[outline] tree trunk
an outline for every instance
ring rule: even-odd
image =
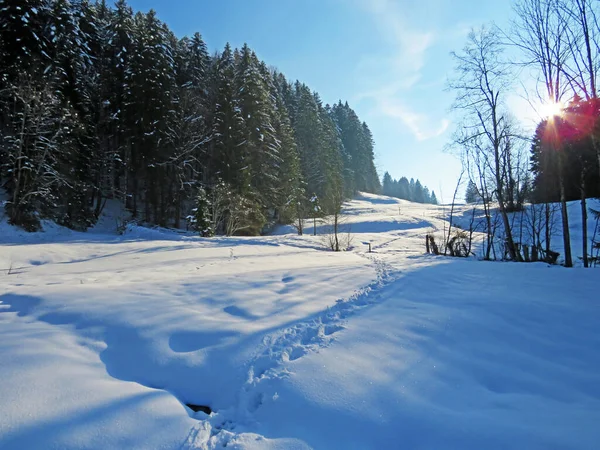
[[[498,196],[499,200],[499,207],[505,230],[507,249],[509,253],[511,260],[516,261],[522,261],[521,254],[517,252],[515,244],[512,236],[512,232],[509,221],[502,196],[499,192]]]
[[[175,215],[174,219],[174,224],[175,228],[179,229],[180,227],[181,207],[182,197],[182,193],[180,189],[178,189],[175,204],[175,209],[174,213]]]
[[[598,144],[593,133],[592,134],[592,144],[596,151],[597,160],[598,164],[598,174],[600,177],[600,145],[598,145]]]
[[[588,238],[587,229],[587,205],[586,201],[585,180],[585,170],[583,170],[581,174],[581,182],[580,186],[581,192],[581,200],[582,222],[582,237],[583,263],[585,268],[589,268],[588,253],[588,246],[587,242]]]
[[[14,184],[14,188],[11,212],[11,221],[17,225],[20,221],[19,207],[20,199],[20,193],[23,173],[22,172],[22,166],[24,147],[26,140],[25,132],[29,109],[26,104],[22,114],[18,154],[17,159],[16,175],[13,173]]]
[[[336,252],[340,250],[338,235],[338,213],[336,212],[334,216],[334,223],[335,243],[335,250]]]
[[[455,205],[456,198],[464,173],[464,169],[460,175],[454,192],[453,197],[449,221],[449,226],[447,239],[444,243],[444,257],[447,253],[448,245],[451,238],[451,232],[453,221],[453,216]]]
[[[497,195],[500,212],[502,217],[505,233],[507,249],[511,260],[516,261],[521,261],[520,253],[518,253],[514,242],[506,208],[503,189],[504,191],[500,161],[500,146],[497,132],[498,126],[498,122],[496,118],[496,111],[494,107],[492,111],[494,130],[494,158],[496,173],[495,172]]]
[[[545,203],[545,251],[546,255],[548,255],[550,251],[551,244],[550,223],[550,205],[549,203]]]
[[[563,168],[562,153],[559,153],[558,157],[559,163],[559,181],[561,205],[561,210],[563,233],[563,238],[565,258],[565,267],[573,267],[572,256],[571,252],[570,239],[570,232],[569,228],[568,215],[564,183]]]
[[[98,188],[96,191],[97,197],[97,201],[95,206],[95,210],[94,214],[96,218],[99,218],[100,215],[102,210],[102,194],[100,190]]]
[[[489,207],[488,207],[485,212],[486,216],[487,236],[487,245],[485,257],[485,260],[490,260],[491,258],[491,252],[493,244],[492,231],[491,217],[489,211]]]

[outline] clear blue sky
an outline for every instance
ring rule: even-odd
[[[159,17],[180,37],[200,31],[212,52],[223,47],[227,41],[237,48],[246,41],[268,65],[275,66],[292,80],[299,79],[318,92],[325,103],[332,103],[340,99],[348,101],[373,132],[376,145],[376,163],[381,176],[386,169],[395,179],[403,176],[418,178],[447,202],[451,199],[460,165],[454,157],[442,151],[450,138],[453,126],[449,109],[453,95],[445,90],[445,83],[452,70],[451,51],[462,49],[468,29],[493,21],[500,25],[506,24],[511,16],[511,1],[468,0],[236,0],[130,0],[130,5],[136,10],[156,9]]]

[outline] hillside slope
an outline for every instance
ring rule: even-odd
[[[600,438],[600,385],[596,376],[600,368],[600,306],[595,299],[600,283],[596,270],[567,269],[541,264],[488,263],[423,255],[425,233],[442,233],[448,209],[366,194],[346,204],[344,219],[353,239],[351,251],[339,253],[323,251],[321,236],[297,236],[292,228],[281,227],[277,235],[251,238],[201,238],[155,230],[131,229],[124,235],[72,232],[58,228],[28,236],[11,231],[0,236],[0,342],[0,448],[134,448],[237,449],[528,448],[595,449]],[[184,404],[210,407],[214,413],[195,412]]]

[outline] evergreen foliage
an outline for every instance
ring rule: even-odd
[[[208,196],[204,188],[200,187],[197,194],[195,208],[192,209],[192,214],[187,218],[190,225],[195,231],[199,232],[201,236],[206,237],[212,236],[214,232],[212,225],[212,221],[211,214],[212,206]]]
[[[211,57],[200,33],[178,39],[151,9],[148,13],[134,12],[124,0],[90,2],[86,0],[0,0],[0,59],[4,68],[0,77],[0,182],[10,195],[6,207],[11,223],[37,230],[40,218],[50,218],[70,227],[84,230],[96,221],[108,198],[122,201],[137,221],[180,228],[183,219],[191,217],[199,233],[257,234],[270,224],[299,220],[309,215],[309,193],[320,197],[325,214],[338,209],[342,199],[359,191],[378,192],[381,188],[374,163],[373,138],[368,127],[345,102],[324,106],[318,95],[301,82],[292,83],[279,72],[268,69],[247,44],[237,50],[228,45]],[[215,205],[212,198],[227,192],[227,204]]]
[[[438,201],[434,191],[430,192],[428,188],[423,186],[419,180],[410,179],[410,181],[405,177],[403,177],[398,180],[393,179],[387,171],[384,175],[382,183],[382,193],[385,195],[424,204],[432,204],[437,205]]]
[[[600,102],[597,98],[592,100],[574,102],[563,112],[562,117],[542,121],[537,128],[532,142],[530,158],[533,177],[531,189],[532,200],[536,202],[560,202],[559,182],[559,158],[562,158],[562,163],[565,197],[567,201],[580,200],[582,184],[585,189],[585,194],[587,198],[600,197],[600,174],[598,170],[599,160],[597,150],[600,125]]]
[[[475,183],[471,180],[469,180],[467,187],[465,191],[465,199],[466,203],[471,204],[478,203],[482,198],[482,197]]]

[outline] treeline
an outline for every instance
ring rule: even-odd
[[[95,222],[108,199],[120,199],[137,220],[164,226],[182,227],[186,218],[194,222],[200,208],[219,209],[219,222],[213,220],[213,233],[257,234],[269,223],[293,221],[306,215],[312,199],[316,194],[325,213],[338,209],[344,198],[358,191],[377,192],[381,188],[374,164],[373,139],[368,127],[345,102],[325,106],[318,95],[301,82],[290,82],[284,75],[268,67],[247,45],[235,50],[229,45],[211,56],[200,34],[178,39],[153,11],[134,13],[124,0],[118,0],[112,8],[104,1],[94,3],[83,0],[0,0],[0,59],[3,65],[0,80],[0,179],[10,198],[5,207],[11,222],[33,231],[39,227],[39,218],[50,218],[73,229],[85,229]],[[218,195],[220,205],[209,204]]]
[[[397,180],[392,178],[390,174],[387,171],[384,175],[382,183],[382,193],[385,195],[411,201],[414,202],[438,205],[438,201],[434,191],[430,192],[428,188],[422,185],[418,179],[415,181],[412,177],[409,181],[405,176]]]

